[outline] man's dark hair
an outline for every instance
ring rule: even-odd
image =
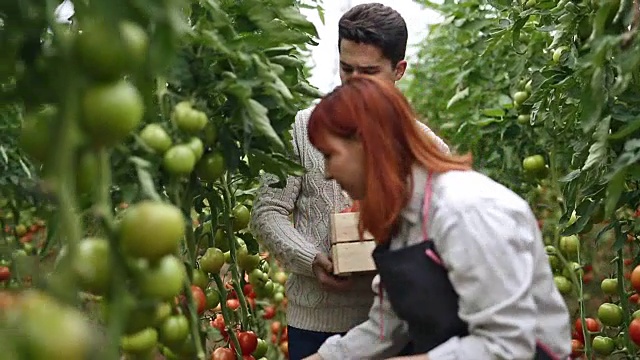
[[[376,46],[381,50],[384,57],[390,60],[394,66],[400,61],[404,59],[406,50],[408,34],[407,27],[405,21],[399,13],[392,8],[379,3],[369,3],[358,5],[352,8],[343,15],[339,21],[339,31],[338,48],[344,39],[358,43]]]

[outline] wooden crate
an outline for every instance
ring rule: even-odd
[[[372,257],[372,253],[375,247],[372,234],[364,232],[363,240],[361,241],[358,234],[358,220],[359,214],[356,212],[338,213],[331,214],[330,220],[331,234],[331,247],[333,267],[335,275],[345,275],[350,273],[375,271],[375,264]]]

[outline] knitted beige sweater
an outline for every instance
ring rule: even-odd
[[[373,275],[354,275],[354,287],[348,292],[329,292],[323,289],[312,273],[311,263],[318,252],[330,255],[329,222],[329,213],[338,212],[350,205],[350,199],[344,195],[336,181],[326,181],[324,175],[324,159],[321,153],[312,146],[308,140],[307,125],[313,107],[298,112],[292,131],[295,155],[303,166],[307,169],[307,173],[301,177],[290,176],[285,187],[280,189],[267,186],[276,181],[275,175],[265,174],[254,203],[250,228],[262,243],[283,265],[291,274],[286,285],[286,293],[288,298],[287,321],[290,326],[306,330],[326,332],[345,332],[354,326],[367,320],[373,297],[371,286]],[[444,151],[448,151],[447,145],[425,126],[425,130],[434,137]],[[290,214],[293,214],[293,224],[289,219]]]

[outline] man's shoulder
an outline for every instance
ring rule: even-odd
[[[306,127],[306,125],[308,122],[311,115],[317,104],[313,103],[312,105],[304,109],[298,111],[296,115],[295,120],[294,126],[302,126]]]

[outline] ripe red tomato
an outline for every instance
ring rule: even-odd
[[[236,357],[233,351],[229,348],[219,348],[215,349],[212,355],[212,360],[236,360]]]
[[[573,339],[571,343],[572,344],[572,348],[571,357],[573,358],[577,358],[581,356],[584,350],[584,346],[582,342],[576,339]]]
[[[595,319],[591,318],[585,318],[585,322],[587,327],[588,332],[597,332],[601,329],[598,323]],[[575,323],[575,329],[577,333],[582,334],[583,331],[582,326],[581,320],[582,319],[578,318]]]
[[[630,339],[637,345],[640,346],[640,319],[633,319],[630,324],[629,327],[629,331],[628,331]]]
[[[280,331],[281,327],[281,323],[278,321],[273,321],[270,326],[272,333],[277,335]]]
[[[276,312],[275,307],[271,305],[264,307],[264,313],[262,317],[265,319],[271,319],[275,316]]]
[[[255,360],[254,356],[250,355],[243,355],[243,360]]]
[[[248,283],[243,286],[243,293],[248,296],[253,292],[253,288],[251,284]]]
[[[197,306],[197,310],[198,314],[202,314],[206,309],[207,307],[207,303],[206,296],[203,290],[199,287],[195,285],[191,285],[191,289],[192,295]]]
[[[628,299],[631,304],[638,304],[640,301],[640,295],[637,293],[635,293],[628,297],[630,298]]]
[[[210,322],[211,326],[216,329],[224,336],[227,334],[225,321],[222,315],[218,314],[215,319]]]
[[[638,265],[632,271],[630,279],[632,287],[637,291],[640,291],[640,265]]]
[[[246,331],[244,332],[240,332],[237,337],[243,355],[244,354],[252,354],[256,350],[258,343],[258,338],[256,334],[252,331]]]
[[[10,279],[11,277],[11,273],[9,267],[5,266],[0,266],[0,282],[6,281]]]
[[[226,302],[226,307],[233,311],[237,310],[240,306],[240,303],[238,299],[228,299]]]

